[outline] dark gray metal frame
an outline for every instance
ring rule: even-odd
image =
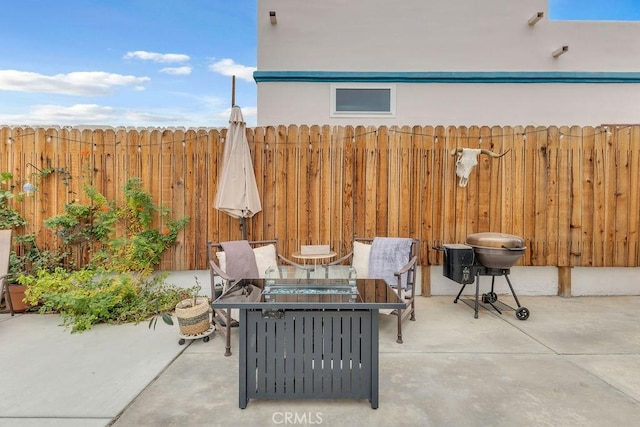
[[[489,268],[477,264],[472,266],[472,270],[475,277],[476,286],[475,287],[475,299],[471,302],[463,298],[463,302],[474,309],[474,318],[478,319],[479,301],[479,292],[480,276],[491,276],[491,288],[490,292],[482,295],[483,302],[491,306],[497,313],[502,314],[502,311],[497,307],[498,303],[504,309],[512,310],[516,312],[516,317],[520,320],[526,320],[529,316],[529,310],[521,305],[509,278],[510,269]],[[514,308],[498,300],[498,296],[494,291],[496,276],[504,276],[506,280],[518,308]],[[457,303],[463,291],[467,284],[462,282],[462,286],[453,303]]]
[[[279,318],[267,316],[260,310],[241,310],[240,343],[239,407],[244,409],[252,398],[276,399],[311,398],[368,399],[373,409],[378,407],[378,318],[376,310],[331,311],[321,310],[284,310]]]
[[[323,398],[368,399],[373,409],[379,406],[379,394],[378,309],[398,309],[405,306],[403,302],[361,302],[357,303],[339,302],[224,302],[224,295],[211,305],[215,308],[240,308],[239,407],[245,409],[250,398],[276,399]]]

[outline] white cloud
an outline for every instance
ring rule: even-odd
[[[0,123],[11,125],[45,125],[68,126],[85,125],[108,126],[151,126],[172,125],[188,123],[190,119],[188,115],[179,113],[165,113],[129,111],[122,109],[94,104],[76,104],[71,106],[53,105],[40,105],[32,106],[29,111],[23,114],[7,115],[0,115]]]
[[[198,108],[184,108],[177,105],[170,107],[146,108],[128,108],[114,107],[95,104],[77,104],[69,106],[48,104],[44,105],[34,105],[13,114],[0,114],[0,125],[19,126],[113,126],[159,127],[182,126],[189,128],[208,127],[228,127],[231,108],[221,107],[222,100],[214,97],[203,97],[200,101]],[[242,107],[243,115],[248,127],[256,126],[257,107],[251,107]]]
[[[183,54],[165,53],[165,54],[153,52],[139,51],[134,51],[132,52],[128,52],[124,55],[123,59],[136,59],[145,60],[162,63],[180,63],[190,61],[190,56]]]
[[[140,77],[103,72],[74,72],[65,74],[47,75],[31,72],[12,70],[0,70],[0,90],[39,93],[50,93],[79,96],[96,96],[109,94],[113,92],[115,86],[138,86],[150,80],[148,77]]]
[[[142,112],[127,112],[124,116],[127,123],[132,123],[136,125],[144,124],[148,125],[153,124],[157,125],[159,123],[181,123],[186,121],[186,118],[181,115],[177,114],[170,114],[172,115],[154,113]]]
[[[118,114],[116,109],[95,104],[78,104],[68,107],[57,105],[39,105],[31,107],[27,114],[19,115],[0,115],[0,121],[18,124],[42,124],[69,125],[92,123],[107,123]]]
[[[232,59],[223,59],[216,62],[209,66],[210,70],[226,76],[231,76],[235,75],[237,77],[250,82],[253,82],[253,72],[258,69],[255,67],[250,67],[235,63]]]
[[[207,109],[219,108],[229,102],[227,98],[219,96],[214,96],[206,94],[197,93],[181,92],[174,92],[174,95],[191,100],[195,101],[203,105]]]
[[[187,75],[191,74],[192,68],[191,66],[183,66],[181,67],[171,67],[161,68],[160,72],[172,75]]]

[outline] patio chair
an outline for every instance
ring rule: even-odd
[[[12,230],[0,230],[0,279],[1,285],[0,300],[4,298],[6,309],[7,307],[12,317],[14,314],[13,304],[12,302],[7,279],[9,275],[9,264],[11,249],[11,240]]]
[[[350,261],[352,266],[356,271],[356,278],[383,278],[390,286],[395,289],[398,295],[404,302],[405,308],[394,310],[385,314],[391,314],[397,316],[397,343],[403,343],[402,334],[402,324],[407,318],[415,322],[415,300],[417,253],[419,244],[418,240],[410,238],[403,239],[386,237],[366,238],[354,237],[352,251],[344,256],[328,264],[329,265],[341,264]],[[401,253],[397,259],[407,263],[398,268],[388,269],[391,264],[380,260],[381,253],[380,248],[386,245],[393,245],[397,243],[406,248],[406,253]],[[376,255],[375,250],[380,251]],[[372,257],[372,248],[374,252]]]
[[[224,292],[237,282],[243,278],[257,278],[255,277],[233,277],[227,273],[227,258],[223,248],[222,243],[216,243],[208,240],[207,247],[210,273],[211,295],[214,300],[216,296],[216,285],[222,285]],[[280,264],[287,264],[303,268],[303,266],[289,260],[280,254],[278,247],[278,239],[271,240],[248,241],[249,245],[253,250],[258,270],[258,278],[264,278],[267,270]],[[230,343],[231,327],[237,325],[238,310],[234,309],[215,309],[212,314],[212,321],[215,326],[226,338],[226,345],[225,356],[232,355]]]

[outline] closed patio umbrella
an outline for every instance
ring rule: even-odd
[[[247,238],[245,218],[249,218],[262,210],[248,143],[246,137],[245,124],[240,107],[233,106],[229,122],[230,122],[225,142],[223,162],[216,195],[215,208],[235,218],[240,218],[243,231],[243,239]]]

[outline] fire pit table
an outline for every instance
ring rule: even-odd
[[[239,331],[239,407],[244,409],[251,398],[278,399],[306,398],[310,399],[325,398],[368,399],[373,409],[378,408],[378,310],[404,308],[403,303],[393,289],[380,279],[357,279],[349,273],[340,274],[342,266],[322,267],[308,278],[307,273],[284,267],[268,273],[267,279],[241,280],[212,303],[213,308],[240,308]]]
[[[487,304],[501,315],[501,309],[510,309],[515,311],[516,318],[520,320],[526,320],[531,312],[525,307],[521,306],[509,277],[511,267],[521,258],[525,250],[524,241],[521,237],[500,233],[487,232],[467,235],[466,244],[446,244],[441,247],[435,248],[444,252],[443,275],[456,282],[463,284],[453,303],[457,303],[466,285],[476,282],[475,299],[471,301],[465,299],[462,301],[474,308],[474,317],[478,319],[479,299],[479,288],[480,276],[492,276],[490,292],[482,294],[482,303]],[[494,288],[496,276],[504,276],[513,296],[517,306],[515,309],[499,300]]]

